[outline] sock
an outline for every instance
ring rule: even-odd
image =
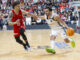
[[[54,49],[55,45],[55,41],[53,40],[51,40],[51,48]]]
[[[23,47],[24,45],[25,51],[27,48],[25,44],[24,43]]]
[[[68,38],[70,42],[74,41],[70,38]]]
[[[29,43],[27,41],[26,43],[27,47],[30,47]]]

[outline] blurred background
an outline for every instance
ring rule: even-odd
[[[21,4],[20,8],[25,10],[26,11],[27,11],[36,15],[40,16],[44,16],[45,14],[44,9],[47,7],[53,8],[51,9],[58,14],[59,14],[59,15],[63,21],[65,21],[66,24],[69,24],[67,25],[71,27],[75,29],[74,30],[78,33],[80,33],[80,0],[18,0],[22,3]],[[12,30],[13,29],[11,25],[10,27],[7,22],[8,20],[8,15],[12,8],[12,4],[15,3],[13,2],[17,0],[0,0],[0,31],[8,30]],[[36,21],[35,21],[33,17],[27,16],[26,18],[24,15],[24,18],[26,29],[29,29],[27,30],[32,29],[50,29],[49,25],[47,24],[45,19],[40,20]]]

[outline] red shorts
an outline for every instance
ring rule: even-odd
[[[17,28],[15,28],[13,29],[14,33],[14,37],[16,37],[20,36],[20,32],[18,31],[21,29]]]
[[[20,36],[20,30],[21,28],[25,29],[25,26],[24,25],[19,27],[14,27],[13,32],[14,30],[14,37],[16,37]]]

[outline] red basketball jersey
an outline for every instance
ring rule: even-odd
[[[22,11],[20,9],[18,14],[19,15],[15,14],[14,10],[12,10],[13,15],[12,20],[12,22],[16,22],[19,18],[20,22],[19,21],[20,25],[18,26],[17,24],[13,25],[14,36],[16,37],[20,36],[19,30],[21,29],[19,28],[24,28],[25,30],[24,21],[23,23],[23,18]]]

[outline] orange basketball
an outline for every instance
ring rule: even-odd
[[[69,28],[67,29],[66,30],[66,34],[69,36],[73,36],[75,32],[73,28]]]

